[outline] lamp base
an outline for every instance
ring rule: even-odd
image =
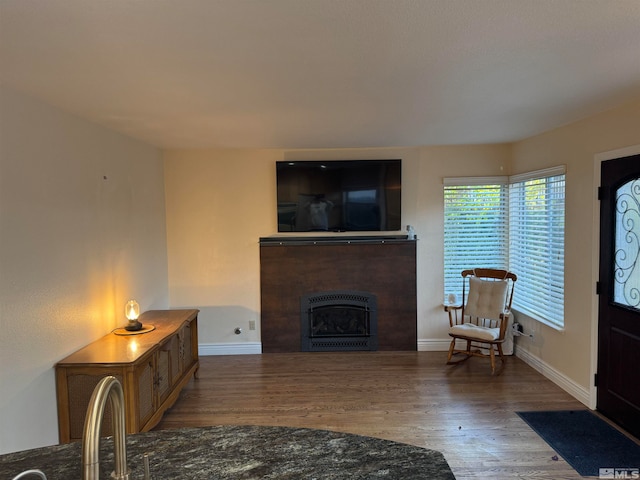
[[[124,328],[117,328],[112,332],[116,335],[121,336],[132,336],[136,335],[145,334],[155,330],[156,326],[148,324],[143,324],[142,329],[135,331],[129,331]]]
[[[137,331],[141,329],[142,329],[142,323],[136,320],[130,320],[128,324],[123,328],[128,331]]]

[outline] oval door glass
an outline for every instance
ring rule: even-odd
[[[614,303],[640,310],[640,179],[634,179],[621,186],[616,193],[615,246]]]

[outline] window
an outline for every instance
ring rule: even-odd
[[[564,318],[564,234],[565,174],[564,166],[510,177],[446,178],[444,184],[444,280],[445,294],[460,293],[461,278],[460,273],[463,269],[477,266],[509,269],[518,275],[518,283],[514,295],[513,308],[555,328],[563,328]]]
[[[461,286],[461,271],[476,266],[494,266],[498,268],[508,268],[508,242],[507,177],[493,177],[491,178],[465,178],[445,179],[444,196],[444,233],[445,296],[451,293],[459,294]]]
[[[614,247],[615,254],[614,291],[614,302],[624,306],[640,310],[640,261],[640,246],[638,239],[637,229],[639,225],[635,219],[640,219],[640,180],[632,179],[618,188],[616,192],[615,226]]]
[[[538,320],[558,328],[564,328],[564,270],[565,184],[564,167],[510,177],[509,212],[509,265],[511,270],[518,275],[518,284],[514,294],[513,307]]]

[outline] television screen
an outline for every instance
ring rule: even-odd
[[[401,229],[401,159],[387,160],[311,161],[281,161],[276,163],[277,177],[277,211],[279,232],[304,232],[321,231],[340,232],[363,231],[392,231]]]

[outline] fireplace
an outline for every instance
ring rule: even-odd
[[[417,347],[416,261],[416,240],[407,240],[405,234],[404,238],[382,237],[266,237],[260,239],[260,277],[261,313],[260,330],[263,353],[301,352],[301,337],[305,339],[307,349],[309,333],[301,334],[302,324],[308,321],[308,305],[304,308],[301,316],[301,300],[304,296],[321,297],[328,292],[368,292],[375,297],[375,309],[371,307],[372,301],[366,302],[375,313],[374,337],[377,351],[415,351]],[[301,317],[307,319],[301,323]]]
[[[375,295],[369,292],[351,291],[331,291],[314,293],[302,296],[300,302],[301,342],[301,351],[374,351],[378,349],[377,322],[377,300]]]

